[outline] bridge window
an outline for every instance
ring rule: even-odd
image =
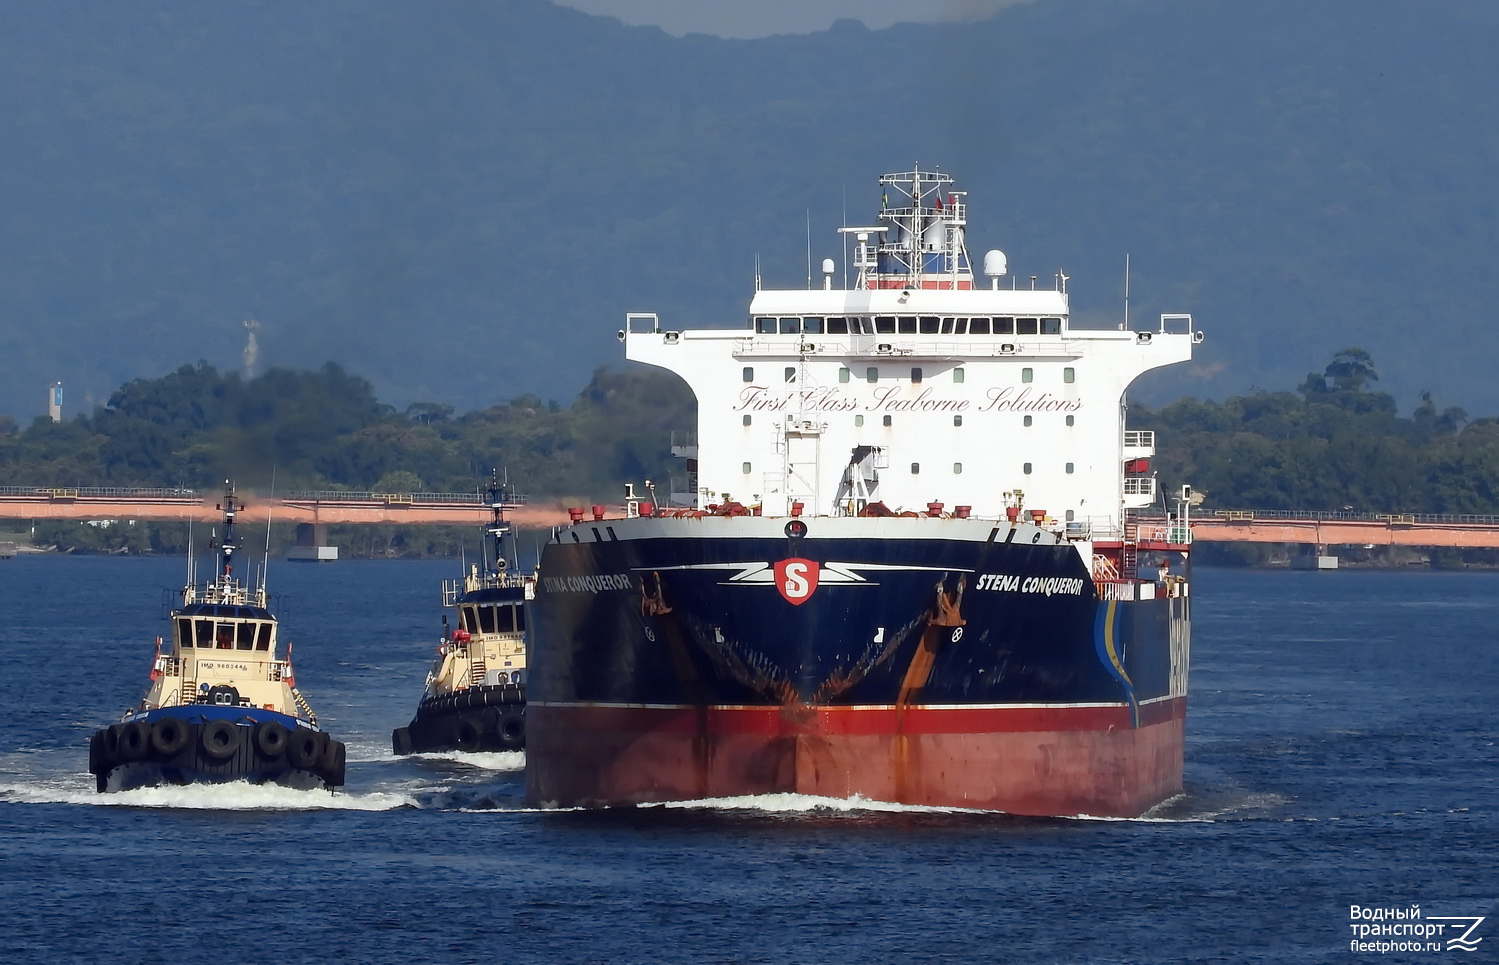
[[[875,330],[876,334],[895,334],[895,316],[874,316]]]
[[[941,318],[940,330],[940,334],[953,334],[955,330],[955,318],[950,316]]]
[[[503,633],[509,633],[517,631],[516,606],[502,606],[497,609],[497,631]]]
[[[784,370],[784,381],[787,383],[793,383],[796,379],[796,369],[793,367],[786,367]]]
[[[993,330],[994,334],[1013,334],[1015,330],[1014,325],[1014,319],[1009,317],[998,317],[994,319]]]
[[[755,318],[755,331],[759,334],[774,334],[776,331],[776,318],[761,316]]]
[[[820,317],[804,317],[803,322],[803,333],[820,334],[823,332],[824,320]]]
[[[1075,369],[1072,367],[1063,367],[1063,382],[1070,384],[1075,382]]]
[[[271,645],[273,624],[269,622],[260,622],[257,627],[257,637],[256,650],[268,651]]]
[[[844,317],[828,317],[826,321],[827,334],[849,334],[849,320]]]
[[[1060,335],[1062,330],[1062,318],[1042,318],[1040,321],[1042,335]]]
[[[866,371],[866,381],[869,383],[876,383],[878,380],[878,367],[868,367]]]
[[[898,320],[898,334],[917,334],[917,318],[914,316],[900,316]]]
[[[495,606],[480,606],[476,608],[479,622],[480,632],[488,634],[496,632]]]
[[[1016,334],[1023,335],[1034,335],[1038,334],[1039,319],[1035,318],[1016,318]]]
[[[963,334],[967,333],[969,320],[965,317],[956,317],[954,320],[954,334]]]
[[[911,381],[914,383],[921,383],[923,380],[923,372],[921,368],[917,367],[913,367],[911,370]]]
[[[243,650],[253,650],[256,624],[252,622],[239,623],[236,632],[236,649]]]
[[[195,638],[197,647],[211,649],[214,645],[214,625],[212,620],[195,620]]]
[[[753,382],[754,378],[754,371],[753,367],[745,366],[742,371],[742,378],[743,382],[748,383]]]
[[[919,330],[920,334],[939,334],[940,318],[935,316],[922,316],[919,320]]]
[[[192,621],[189,619],[179,619],[176,622],[178,647],[193,648],[192,633]]]
[[[783,317],[779,319],[779,330],[781,334],[799,334],[801,330],[802,320],[800,317]]]
[[[472,634],[478,631],[478,619],[475,606],[464,606],[460,608],[460,620],[462,629]]]
[[[1022,383],[1031,383],[1034,379],[1034,370],[1030,367],[1023,367],[1021,371],[1021,379]]]
[[[838,380],[841,383],[849,383],[851,375],[850,370],[846,367],[839,367]]]
[[[965,370],[961,367],[957,367],[953,369],[953,383],[964,383],[965,379]]]
[[[968,332],[970,334],[980,334],[985,335],[990,334],[991,329],[990,324],[990,320],[987,316],[970,318]]]
[[[742,424],[745,426],[750,426],[752,423],[752,416],[746,413],[742,418]]]

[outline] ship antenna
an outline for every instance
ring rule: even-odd
[[[274,506],[274,491],[276,468],[273,463],[269,498],[268,503],[267,525],[265,541],[265,554],[263,560],[260,589],[262,598],[262,606],[264,602],[264,597],[268,581],[269,549],[271,534],[271,524]]]
[[[806,254],[807,276],[807,288],[809,291],[812,287],[812,259],[810,245],[810,208],[806,209]]]
[[[1130,258],[1129,253],[1126,253],[1126,265],[1124,295],[1124,319],[1119,329],[1123,331],[1128,329],[1129,309],[1130,273]]]

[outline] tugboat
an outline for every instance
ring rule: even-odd
[[[472,564],[463,578],[442,582],[443,606],[457,609],[458,627],[451,630],[444,614],[442,638],[415,715],[408,725],[392,731],[392,748],[396,755],[436,751],[518,751],[525,747],[526,654],[526,602],[533,597],[534,579],[513,568],[516,559],[513,532],[504,514],[525,502],[494,479],[487,494],[492,516],[485,530],[480,564]]]
[[[222,539],[217,547],[217,568],[212,580],[197,585],[191,563],[180,606],[170,613],[172,650],[164,653],[159,636],[147,696],[118,722],[96,732],[91,738],[89,767],[100,793],[150,786],[232,782],[271,783],[304,789],[341,787],[345,783],[346,747],[320,729],[317,719],[295,684],[288,644],[286,657],[279,656],[277,619],[268,608],[264,568],[254,589],[242,584],[233,573],[236,514],[244,508],[226,482]]]

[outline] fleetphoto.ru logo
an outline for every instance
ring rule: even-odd
[[[1423,915],[1419,905],[1402,908],[1387,907],[1381,908],[1366,907],[1350,904],[1351,927],[1354,936],[1350,941],[1350,952],[1412,952],[1475,951],[1483,939],[1477,933],[1486,916]]]

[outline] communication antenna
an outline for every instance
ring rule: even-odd
[[[1130,273],[1130,258],[1129,253],[1126,253],[1126,266],[1124,296],[1124,319],[1119,328],[1122,331],[1128,329],[1129,309]]]
[[[269,549],[271,534],[271,523],[273,512],[274,489],[276,468],[273,463],[270,490],[267,506],[268,506],[267,523],[265,542],[265,553],[263,561],[261,581],[261,595],[264,596],[268,581]]]
[[[806,254],[807,276],[807,288],[809,291],[812,287],[812,259],[810,247],[810,208],[806,209]]]

